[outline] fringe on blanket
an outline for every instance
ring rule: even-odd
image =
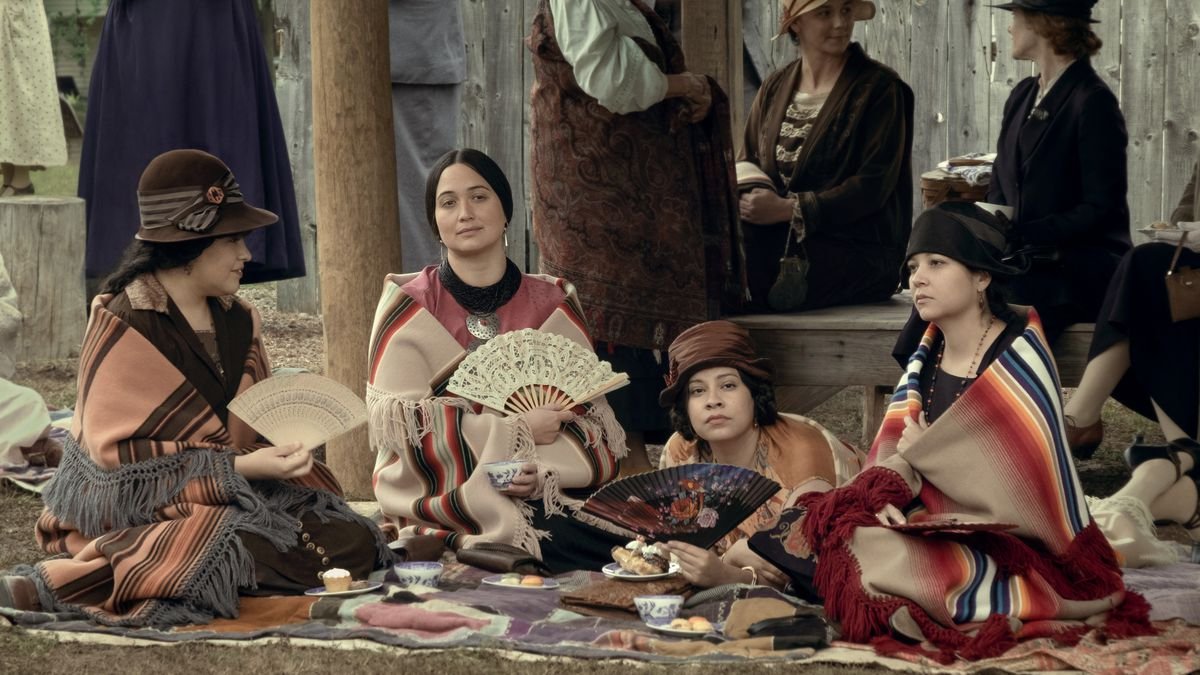
[[[378,453],[391,453],[394,449],[385,445],[385,439],[405,439],[410,446],[418,446],[421,439],[433,430],[433,422],[439,407],[451,407],[469,411],[473,410],[473,404],[465,399],[457,397],[433,397],[416,400],[406,399],[367,384],[366,397],[369,422],[369,437],[372,450]]]

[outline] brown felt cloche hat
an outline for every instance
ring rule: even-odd
[[[137,192],[141,223],[135,239],[152,242],[167,243],[244,233],[277,222],[279,217],[272,212],[254,207],[246,203],[240,187],[226,163],[211,154],[196,149],[179,149],[160,154],[149,163],[141,175]]]
[[[745,328],[728,321],[716,320],[695,325],[679,334],[668,349],[669,371],[666,377],[666,387],[660,392],[659,402],[662,407],[668,408],[674,405],[680,392],[694,373],[703,369],[722,366],[732,367],[753,377],[770,382],[773,374],[773,366],[769,360],[758,356],[749,333]]]

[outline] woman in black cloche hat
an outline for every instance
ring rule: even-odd
[[[1005,104],[988,202],[1013,207],[1012,245],[1031,252],[1032,268],[1012,284],[1013,300],[1038,307],[1050,344],[1072,323],[1094,321],[1102,301],[1104,288],[1122,256],[1131,246],[1127,203],[1126,126],[1116,97],[1094,70],[1089,59],[1101,49],[1101,41],[1091,29],[1091,11],[1097,0],[1018,0],[992,6],[1012,11],[1012,54],[1016,59],[1036,62],[1038,74],[1018,82]]]

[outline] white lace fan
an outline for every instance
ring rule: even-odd
[[[305,449],[312,449],[366,422],[367,412],[364,402],[350,390],[334,380],[312,373],[268,377],[243,392],[230,402],[228,409],[276,446],[300,441]]]
[[[498,411],[516,414],[540,407],[553,407],[564,410],[587,402],[629,383],[628,376],[623,373],[614,373],[609,363],[600,361],[592,350],[562,335],[531,329],[523,329],[498,335],[467,356],[460,364],[447,385],[450,392]]]

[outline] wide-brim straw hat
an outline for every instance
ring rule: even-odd
[[[831,0],[782,0],[782,11],[779,31],[775,37],[781,36],[787,33],[790,26],[802,15],[826,5]],[[876,5],[869,0],[856,0],[853,5],[854,12],[853,17],[854,21],[871,20],[876,14]]]
[[[141,223],[135,238],[143,241],[166,243],[225,236],[247,232],[278,222],[277,214],[247,204],[233,173],[223,161],[208,153],[194,149],[179,149],[160,154],[149,163],[141,175],[137,192]]]

